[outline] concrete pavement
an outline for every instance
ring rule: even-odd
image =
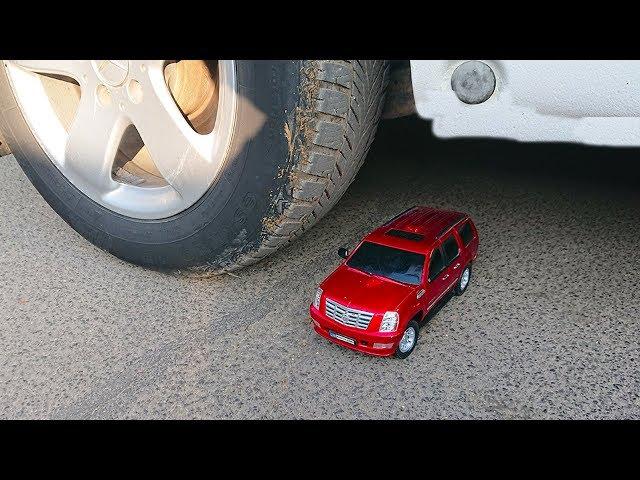
[[[150,271],[123,262],[89,244],[56,215],[33,188],[11,156],[0,158],[0,418],[640,418],[640,288],[639,150],[594,148],[572,145],[532,145],[486,140],[437,140],[429,135],[426,123],[412,118],[384,122],[363,169],[345,196],[321,222],[297,242],[259,264],[236,273],[211,279],[184,278]],[[471,213],[481,233],[480,254],[468,292],[449,301],[422,329],[417,349],[406,361],[371,358],[331,344],[312,332],[307,310],[318,283],[338,264],[337,247],[354,245],[367,231],[415,203],[448,207]]]

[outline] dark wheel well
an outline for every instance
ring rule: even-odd
[[[421,327],[421,323],[423,319],[424,319],[426,315],[424,315],[422,310],[420,310],[410,319],[409,323],[412,321],[416,321]]]
[[[389,119],[402,117],[412,115],[416,113],[411,74],[410,61],[406,60],[394,60],[390,62],[390,80],[386,92],[386,98],[382,114],[382,119]]]

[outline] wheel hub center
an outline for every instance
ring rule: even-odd
[[[99,79],[105,84],[112,87],[116,87],[121,85],[124,83],[128,76],[130,68],[130,64],[129,60],[93,60],[92,65],[95,72]]]

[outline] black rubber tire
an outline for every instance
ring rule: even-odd
[[[469,285],[471,281],[472,275],[472,268],[471,264],[467,264],[462,270],[460,276],[457,281],[454,291],[455,295],[458,296],[462,295],[468,288]],[[461,288],[461,283],[462,275],[466,269],[469,269],[469,280],[466,285],[464,289]]]
[[[266,122],[256,135],[241,145],[242,129],[252,122],[251,108],[240,107],[232,152],[218,180],[196,204],[178,215],[163,220],[138,220],[115,213],[92,201],[73,186],[50,161],[35,139],[21,114],[9,85],[4,66],[0,70],[0,128],[24,172],[52,208],[79,233],[99,247],[127,261],[144,266],[185,270],[205,274],[232,270],[254,263],[293,240],[316,223],[339,199],[352,181],[363,162],[374,136],[383,105],[389,70],[387,61],[243,61],[236,61],[236,73],[241,97],[247,100],[243,105],[251,105],[267,115]]]
[[[409,351],[405,352],[400,352],[399,347],[396,350],[394,354],[395,357],[401,359],[405,359],[414,351],[419,339],[419,325],[414,319],[407,324],[407,326],[403,332],[410,328],[415,328],[415,339],[414,343],[412,347]]]

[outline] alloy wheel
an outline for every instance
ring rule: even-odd
[[[67,61],[45,60],[4,61],[11,86],[25,119],[38,142],[61,173],[77,188],[94,201],[117,213],[138,219],[161,219],[180,213],[195,204],[208,190],[215,181],[227,157],[233,131],[238,100],[234,61],[105,60]]]
[[[405,331],[400,341],[398,348],[401,353],[405,353],[411,350],[415,344],[416,334],[415,329],[410,325]]]

